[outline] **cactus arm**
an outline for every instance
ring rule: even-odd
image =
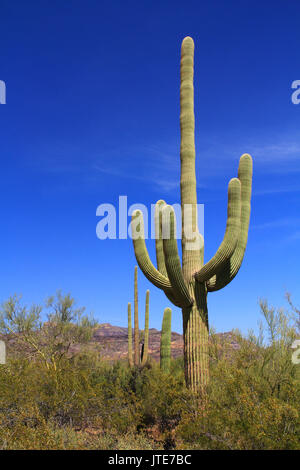
[[[169,221],[169,238],[164,238],[163,243],[166,267],[169,279],[171,283],[174,292],[176,292],[176,298],[182,307],[188,307],[192,305],[193,301],[189,293],[187,286],[183,277],[177,244],[175,229],[176,231],[175,214],[173,208],[167,205],[163,210],[163,219],[162,217],[163,229]]]
[[[207,281],[219,271],[221,270],[233,253],[237,244],[240,231],[241,205],[241,184],[239,178],[234,178],[230,180],[228,187],[228,197],[227,220],[225,234],[222,242],[216,253],[211,260],[202,267],[200,271],[195,274],[195,279],[200,282]]]
[[[155,268],[150,259],[146,246],[144,238],[144,228],[142,212],[136,209],[132,215],[132,223],[136,217],[139,217],[139,235],[135,238],[133,235],[133,240],[135,255],[137,261],[140,268],[144,274],[147,279],[154,285],[159,288],[167,291],[172,289],[171,284],[167,277],[162,274]]]
[[[134,366],[133,365],[133,361],[132,342],[132,328],[131,309],[131,304],[129,301],[128,306],[128,362],[130,367]]]
[[[145,276],[152,284],[161,289],[162,289],[167,297],[175,306],[182,307],[182,304],[173,290],[170,282],[167,276],[165,276],[155,268],[151,261],[145,244],[144,235],[143,216],[141,211],[136,210],[132,215],[132,221],[137,217],[139,217],[139,236],[136,238],[133,237],[133,241],[135,254],[136,259],[140,268]],[[162,253],[160,253],[161,258]]]
[[[240,159],[238,173],[238,177],[241,183],[241,222],[240,233],[236,247],[233,254],[220,271],[207,282],[207,290],[210,292],[216,291],[224,287],[233,280],[240,268],[244,255],[247,243],[251,207],[250,204],[251,200],[252,178],[252,157],[248,154],[243,154]]]
[[[165,201],[161,200],[156,202],[155,211],[155,231],[156,253],[157,265],[159,272],[168,278],[168,276],[165,263],[163,247],[162,230],[162,210],[166,205]],[[181,308],[183,306],[178,299],[176,299],[175,293],[170,290],[165,290],[164,292],[167,298],[176,306]]]
[[[142,361],[142,365],[145,365],[147,361],[148,357],[149,334],[149,297],[150,293],[148,289],[146,292],[145,315],[145,319],[144,338],[144,343]]]
[[[180,302],[171,291],[166,292],[165,290],[164,292],[165,294],[168,299],[176,306],[180,308],[183,308],[182,303],[180,303]]]
[[[166,205],[165,201],[161,200],[156,202],[155,211],[155,235],[156,253],[157,267],[160,273],[167,277],[168,277],[165,263],[163,247],[162,232],[162,210]]]
[[[166,308],[164,311],[162,326],[161,336],[160,353],[160,367],[163,371],[168,373],[170,371],[171,355],[171,317],[172,313],[170,308]]]

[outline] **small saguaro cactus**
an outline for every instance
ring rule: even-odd
[[[132,367],[133,367],[133,359],[132,340],[132,328],[131,309],[131,304],[129,301],[128,306],[128,358],[129,366]]]
[[[149,331],[149,303],[150,291],[148,290],[146,291],[145,314],[145,329],[140,333],[139,329],[138,308],[138,285],[137,280],[138,268],[136,265],[134,273],[134,357],[133,359],[132,340],[132,330],[131,307],[131,303],[128,303],[128,358],[129,366],[132,367],[133,365],[138,366],[141,364],[142,366],[146,364],[148,357]],[[140,352],[140,345],[141,341],[143,343],[141,353]]]
[[[139,329],[138,308],[138,289],[137,280],[138,272],[138,268],[139,267],[135,266],[134,277],[134,363],[135,365],[139,365],[140,360],[139,343],[140,345],[139,336]]]
[[[141,363],[143,367],[146,363],[148,358],[149,336],[149,300],[150,292],[148,289],[146,292],[145,314],[145,324],[142,350],[141,359]]]
[[[163,318],[161,335],[160,350],[160,368],[165,372],[170,372],[171,356],[171,319],[172,313],[170,308],[166,308],[164,311]]]
[[[139,266],[148,280],[163,291],[171,302],[182,309],[183,323],[185,374],[187,386],[199,392],[208,384],[209,376],[207,293],[216,291],[224,287],[233,280],[240,268],[246,248],[250,215],[251,188],[252,182],[252,157],[247,154],[241,155],[238,171],[238,177],[230,180],[228,190],[227,224],[223,240],[215,255],[204,265],[204,242],[199,233],[197,221],[197,201],[195,168],[194,107],[193,69],[194,63],[194,42],[189,36],[183,39],[181,51],[180,118],[181,140],[180,150],[181,170],[180,190],[181,194],[182,228],[182,265],[179,257],[175,231],[176,222],[174,210],[162,200],[157,201],[155,214],[157,270],[153,265],[148,254],[145,241],[142,212],[138,210],[132,214],[132,226],[135,255]]]

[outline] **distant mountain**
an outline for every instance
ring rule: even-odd
[[[113,361],[120,359],[127,359],[128,353],[127,328],[123,327],[114,326],[108,323],[104,323],[99,325],[95,330],[88,346],[92,349],[98,350],[101,356],[105,360]],[[159,360],[160,354],[160,340],[161,332],[155,328],[151,328],[149,331],[149,355],[155,360]],[[183,339],[181,335],[172,331],[171,338],[171,353],[174,358],[181,356],[183,353]]]
[[[97,352],[102,359],[111,362],[118,360],[126,360],[128,356],[127,328],[112,325],[108,323],[104,323],[97,326],[94,331],[91,339],[87,344],[83,345],[75,344],[70,347],[70,353],[76,353],[83,349]],[[161,332],[152,327],[149,331],[149,356],[154,360],[158,361],[160,357],[160,342]],[[183,336],[173,331],[171,337],[171,354],[173,358],[177,358],[183,356]],[[216,334],[220,339],[230,345],[231,349],[238,349],[239,345],[236,340],[234,334],[230,332]],[[15,341],[15,338],[10,335],[0,335],[0,339],[2,339],[7,343],[9,351],[20,350]]]
[[[114,326],[108,323],[102,323],[95,330],[92,338],[88,346],[92,349],[98,350],[101,356],[105,360],[113,361],[120,359],[127,359],[128,355],[127,328],[123,327]],[[160,357],[160,340],[161,332],[155,328],[151,328],[149,331],[149,356],[155,360],[158,361]],[[177,358],[183,355],[183,336],[175,332],[172,332],[171,337],[171,354],[173,358]],[[235,339],[234,335],[230,332],[216,334],[221,338],[229,342],[231,347],[238,350],[239,346]]]

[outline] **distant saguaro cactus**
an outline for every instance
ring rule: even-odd
[[[145,314],[145,323],[144,334],[142,351],[141,358],[141,363],[143,367],[146,363],[148,358],[149,337],[149,300],[150,292],[148,289],[146,292]]]
[[[134,362],[133,361],[132,339],[132,328],[131,309],[131,304],[129,301],[128,306],[128,358],[129,366],[132,367]]]
[[[171,317],[172,313],[170,308],[166,308],[164,311],[163,318],[161,335],[160,350],[160,368],[165,372],[170,372],[171,356]]]
[[[140,362],[140,357],[139,346],[140,342],[139,331],[138,307],[138,286],[137,282],[138,278],[138,268],[139,267],[135,266],[134,277],[134,363],[137,367],[138,366]]]
[[[144,330],[140,334],[139,330],[138,307],[138,285],[137,278],[138,272],[138,268],[136,265],[134,273],[134,358],[133,360],[132,335],[131,303],[128,303],[128,358],[129,366],[132,367],[134,363],[134,365],[139,366],[141,363],[142,366],[146,364],[148,357],[149,333],[149,303],[150,291],[148,290],[146,291],[145,314],[145,326]],[[141,341],[143,342],[142,347],[141,354],[140,351],[140,345]]]
[[[208,263],[204,264],[204,242],[199,233],[197,221],[197,201],[195,168],[194,109],[194,89],[193,85],[194,45],[192,38],[187,37],[182,41],[181,56],[180,114],[181,142],[180,148],[181,170],[180,188],[181,192],[182,226],[182,267],[180,261],[175,234],[176,221],[173,208],[161,200],[157,201],[155,214],[157,270],[152,263],[146,249],[142,212],[138,210],[133,213],[132,218],[133,240],[136,259],[140,268],[149,281],[162,290],[173,304],[182,308],[183,323],[185,376],[187,385],[196,391],[201,391],[209,382],[207,293],[216,291],[224,287],[233,280],[240,268],[246,248],[250,215],[251,188],[252,182],[252,157],[247,154],[241,155],[237,177],[230,180],[228,190],[227,224],[223,240],[215,255]],[[166,232],[170,236],[163,236]]]

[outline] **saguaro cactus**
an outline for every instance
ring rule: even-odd
[[[148,290],[146,291],[145,314],[145,326],[144,330],[140,336],[139,330],[138,307],[138,281],[137,283],[138,268],[139,267],[135,266],[134,277],[134,357],[133,359],[132,336],[132,330],[131,307],[131,303],[128,303],[128,358],[129,366],[132,368],[133,364],[137,366],[141,365],[145,365],[148,358],[149,330],[149,303],[150,291]],[[140,342],[143,341],[142,350],[140,354]]]
[[[145,320],[144,337],[143,348],[142,346],[141,363],[143,367],[146,363],[148,358],[149,332],[149,300],[150,292],[148,289],[146,292],[145,313]]]
[[[164,311],[162,326],[161,336],[160,349],[160,368],[165,372],[170,372],[171,356],[171,317],[172,313],[170,308],[166,308]]]
[[[164,291],[167,297],[177,306],[182,308],[184,344],[185,376],[187,385],[194,390],[201,390],[209,382],[207,293],[219,290],[227,285],[236,275],[242,263],[247,241],[249,224],[252,176],[252,157],[247,154],[241,155],[237,177],[230,180],[228,188],[228,198],[227,221],[224,238],[216,253],[208,263],[204,264],[204,247],[197,225],[197,203],[195,165],[194,119],[194,91],[193,86],[194,42],[189,36],[182,41],[181,56],[180,115],[181,141],[180,149],[181,169],[181,179],[180,183],[182,216],[182,267],[180,261],[175,234],[175,214],[173,208],[161,200],[157,202],[155,214],[157,270],[152,263],[145,246],[143,220],[141,211],[134,211],[132,218],[133,240],[136,259],[145,276],[156,286]],[[169,230],[169,237],[164,235]],[[190,233],[195,237],[192,241]]]
[[[132,328],[131,309],[131,304],[129,301],[128,306],[128,362],[130,367],[134,366],[133,365],[133,360],[132,341]]]
[[[139,365],[140,361],[140,355],[139,346],[140,342],[139,331],[138,308],[138,287],[137,282],[138,268],[136,265],[134,273],[134,362],[136,366]]]

